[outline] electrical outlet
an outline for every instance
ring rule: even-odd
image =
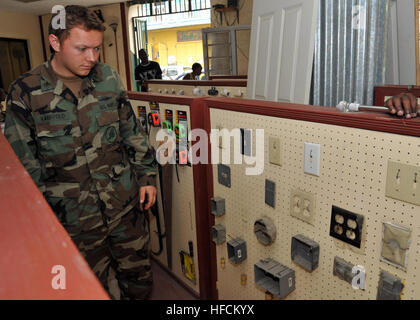
[[[282,166],[282,143],[280,138],[273,137],[269,137],[269,162],[276,165]]]
[[[310,174],[317,176],[321,175],[320,174],[320,145],[311,143],[305,142],[304,153],[304,172]]]
[[[314,216],[315,212],[315,198],[313,194],[298,190],[291,190],[291,202],[290,211],[291,215],[308,223],[313,225]]]
[[[387,172],[386,189],[385,195],[394,199],[399,200],[417,205],[420,205],[420,167],[401,163],[389,160],[388,165]]]
[[[330,236],[350,244],[360,249],[361,247],[362,230],[364,218],[363,216],[338,207],[333,205],[332,210],[330,225]]]

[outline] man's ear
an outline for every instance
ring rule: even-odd
[[[60,52],[60,42],[59,38],[55,35],[51,34],[49,34],[48,38],[51,46],[54,50],[56,52]]]

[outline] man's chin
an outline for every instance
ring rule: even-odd
[[[81,77],[86,76],[90,73],[91,69],[80,69],[76,74]]]

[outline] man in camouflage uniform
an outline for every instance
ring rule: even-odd
[[[131,298],[138,299],[147,298],[152,288],[152,276],[150,268],[148,244],[149,240],[148,223],[145,212],[156,200],[155,178],[156,173],[154,156],[150,150],[147,137],[134,114],[119,76],[111,67],[98,62],[100,48],[103,38],[103,25],[96,15],[85,7],[66,6],[66,29],[54,29],[50,22],[49,41],[54,52],[48,61],[18,78],[11,86],[8,97],[5,130],[5,134],[16,154],[99,279],[112,298]],[[109,284],[116,283],[111,276],[115,275],[118,284],[112,291]]]

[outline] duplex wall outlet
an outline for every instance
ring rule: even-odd
[[[385,271],[381,270],[378,286],[377,296],[377,300],[401,300],[401,296],[404,286],[401,280],[397,277]]]
[[[298,190],[292,190],[291,193],[290,211],[291,215],[308,223],[313,225],[315,210],[315,198],[313,194]]]
[[[386,222],[383,225],[383,234],[381,256],[381,260],[395,265],[404,269],[404,271],[407,265],[408,255],[408,251],[410,244],[410,240],[411,232],[409,229]]]
[[[362,230],[364,218],[363,216],[349,211],[338,207],[333,205],[332,207],[332,211],[330,227],[330,236],[331,236],[359,248],[361,247],[361,242]]]
[[[254,265],[254,269],[255,283],[259,286],[263,288],[273,295],[281,299],[290,293],[295,290],[295,271],[289,268],[270,258],[266,258],[268,259],[263,259]]]
[[[420,167],[401,163],[389,160],[387,169],[386,192],[386,196],[388,197],[417,205],[420,205]]]
[[[320,145],[318,144],[309,143],[305,142],[304,153],[304,172],[310,174],[317,176],[321,175],[320,174]]]
[[[269,163],[277,165],[282,166],[282,142],[280,138],[274,137],[269,137]]]

